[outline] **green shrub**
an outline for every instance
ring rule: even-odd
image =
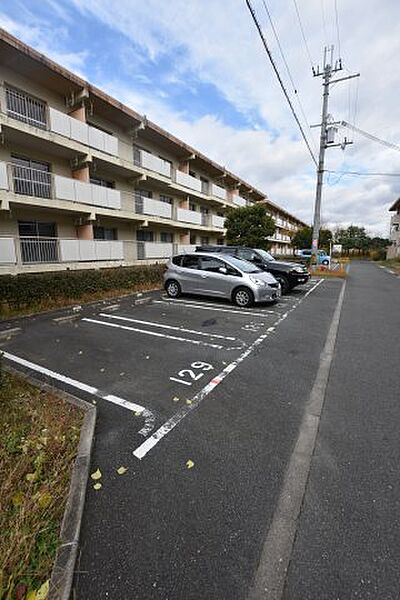
[[[377,261],[381,261],[386,259],[386,249],[384,248],[380,248],[370,252],[370,256],[372,260]]]
[[[162,281],[162,275],[166,266],[158,264],[129,267],[122,267],[92,270],[64,271],[29,274],[5,275],[0,275],[0,308],[5,306],[11,309],[33,306],[61,299],[70,300],[78,300],[84,297],[114,290],[131,290],[160,285]]]

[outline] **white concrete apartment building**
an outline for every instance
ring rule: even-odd
[[[387,259],[394,258],[400,258],[400,197],[394,203],[388,210],[395,213],[391,216],[390,231],[390,238],[391,244],[388,249],[387,254]]]
[[[247,205],[263,199],[276,224],[276,232],[271,240],[273,254],[286,254],[291,251],[290,236],[305,223],[268,200],[266,195],[145,118],[10,35],[0,29],[0,273],[13,273],[129,265],[164,260],[175,252],[191,249],[197,244],[224,244],[224,216],[228,208]]]

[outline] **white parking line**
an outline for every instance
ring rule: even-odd
[[[174,326],[153,322],[146,321],[115,315],[100,313],[100,317],[106,317],[112,319],[116,319],[135,323],[145,325],[183,332],[203,336],[228,340],[230,341],[234,341],[237,339],[234,337],[226,336],[218,334],[214,334],[206,332],[183,328],[184,327]]]
[[[275,322],[265,333],[260,336],[234,361],[228,365],[216,376],[197,394],[191,400],[191,404],[182,407],[173,417],[168,420],[153,434],[132,453],[136,458],[141,459],[145,457],[148,452],[192,411],[197,408],[205,397],[209,395],[212,390],[224,380],[227,375],[235,370],[266,338],[274,333],[275,329],[298,305],[322,283],[322,279],[317,281],[313,287],[309,289],[307,293],[299,299],[297,303],[286,312],[279,317]]]
[[[121,329],[152,336],[169,339],[171,340],[190,343],[197,345],[205,346],[217,349],[223,349],[223,346],[206,342],[175,336],[141,329],[117,324],[88,318],[83,318],[82,321],[105,326]]]
[[[276,311],[266,310],[263,312],[258,312],[248,311],[240,309],[231,309],[221,308],[221,305],[199,304],[194,302],[190,302],[175,300],[168,301],[166,300],[153,300],[153,304],[157,304],[172,305],[178,303],[183,306],[195,309],[207,310],[211,310],[215,312],[218,307],[218,312],[222,312],[241,315],[246,315],[261,316],[265,317],[266,314],[280,314]]]
[[[154,427],[155,418],[152,412],[142,406],[113,395],[103,395],[97,388],[84,383],[31,362],[7,352],[3,352],[2,356],[8,360],[23,366],[29,369],[40,373],[52,379],[54,379],[70,386],[102,399],[118,405],[131,411],[138,413],[145,418],[145,425],[139,432],[140,435],[147,436]]]

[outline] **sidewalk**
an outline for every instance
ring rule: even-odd
[[[284,596],[286,600],[346,600],[350,599],[397,600],[400,596],[400,484],[399,475],[400,453],[399,427],[400,421],[400,280],[370,263],[353,263],[349,275],[336,346],[318,438],[288,574]]]

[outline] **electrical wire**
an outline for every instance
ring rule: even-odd
[[[264,8],[266,13],[279,49],[280,54],[283,61],[289,78],[293,88],[293,91],[297,100],[301,113],[310,133],[311,137],[314,147],[314,152],[316,152],[316,143],[306,115],[302,103],[300,99],[298,90],[292,75],[285,55],[277,32],[275,27],[269,10],[265,0],[262,0]]]
[[[300,14],[296,0],[293,0],[293,1],[295,8],[300,29],[307,55],[311,66],[312,69],[313,67],[313,62],[308,43],[306,38],[304,29],[300,15]]]
[[[246,4],[252,17],[264,47],[272,66],[285,97],[289,105],[290,109],[297,124],[301,133],[303,139],[314,163],[317,167],[317,161],[311,148],[300,121],[298,117],[285,87],[278,69],[275,63],[269,48],[266,41],[265,37],[262,31],[255,12],[251,4],[250,0],[246,0]]]
[[[348,175],[351,176],[356,176],[377,177],[400,177],[400,173],[394,173],[372,172],[368,172],[346,171],[342,171],[330,170],[326,169],[325,172],[327,173],[334,174],[338,174],[342,176]]]

